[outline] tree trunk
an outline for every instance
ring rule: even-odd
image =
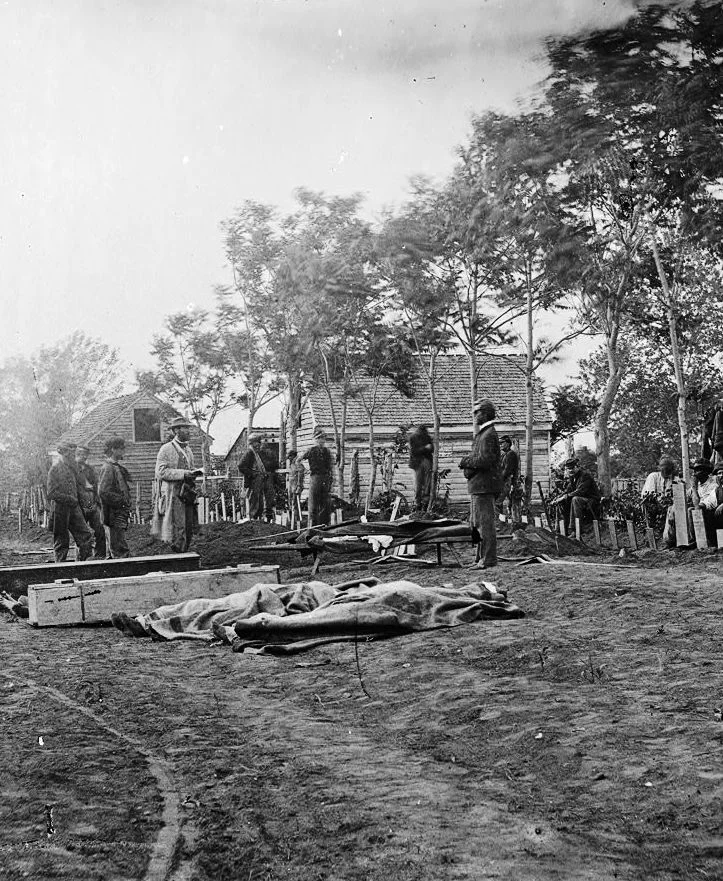
[[[687,390],[678,340],[678,331],[675,294],[668,281],[659,253],[654,233],[651,229],[651,246],[666,305],[668,323],[674,372],[678,395],[677,413],[681,443],[681,453],[682,475],[687,485],[690,485],[690,469],[689,436],[687,421]]]
[[[337,466],[338,478],[338,495],[343,501],[345,497],[345,451],[346,433],[348,406],[346,393],[344,393],[342,404],[342,412],[340,432],[338,452],[339,458]]]
[[[468,359],[470,375],[470,389],[472,413],[471,412],[473,434],[475,427],[474,413],[473,411],[474,405],[477,399],[477,389],[478,385],[477,380],[477,362],[476,353],[471,349],[468,354]]]
[[[430,355],[430,363],[428,375],[428,383],[433,421],[433,444],[432,481],[427,511],[431,512],[436,501],[438,493],[439,481],[439,457],[441,426],[441,421],[436,396],[435,378],[437,353],[435,352]]]
[[[624,369],[614,345],[613,341],[608,335],[606,342],[608,349],[608,375],[605,387],[594,420],[594,435],[596,448],[598,479],[604,496],[611,496],[612,490],[610,459],[610,443],[609,420],[615,398],[624,374]]]
[[[297,439],[299,408],[299,383],[298,376],[289,374],[287,377],[288,381],[289,404],[288,409],[288,426],[290,442],[290,448],[298,450],[297,443]]]
[[[532,289],[528,278],[527,291],[527,350],[525,371],[526,389],[526,445],[525,468],[525,509],[529,510],[532,498],[533,478],[533,440],[534,418],[534,368]]]
[[[368,447],[370,459],[369,484],[366,496],[365,507],[365,514],[368,514],[375,487],[377,466],[375,455],[374,428],[373,412],[367,411],[369,425],[368,440]]]

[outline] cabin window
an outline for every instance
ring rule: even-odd
[[[161,442],[161,421],[160,410],[156,408],[137,408],[133,410],[134,422],[134,442]]]

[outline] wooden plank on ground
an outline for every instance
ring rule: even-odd
[[[200,556],[194,552],[182,554],[158,555],[102,560],[88,560],[80,562],[48,563],[24,566],[0,568],[0,591],[5,590],[15,597],[27,593],[27,585],[51,583],[60,579],[73,579],[84,580],[144,575],[150,572],[177,572],[198,571],[200,566]]]
[[[626,526],[628,534],[631,549],[637,552],[638,546],[634,526],[634,522],[628,518],[626,521]]]
[[[224,569],[174,573],[151,573],[139,577],[75,581],[63,584],[31,585],[28,589],[29,622],[37,626],[58,626],[109,622],[113,613],[124,612],[130,615],[145,614],[160,606],[173,604],[196,598],[216,598],[247,589],[257,583],[279,583],[279,566],[242,565]]]
[[[685,482],[681,480],[677,480],[672,484],[673,500],[673,508],[675,520],[676,536],[676,544],[679,546],[687,546],[689,542],[687,519],[686,492]]]
[[[709,547],[708,543],[703,512],[700,508],[694,508],[691,513],[695,537],[696,545],[698,549],[704,549]]]

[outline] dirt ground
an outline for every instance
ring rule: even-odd
[[[242,879],[246,881],[413,879],[701,879],[723,877],[723,705],[722,564],[712,552],[646,552],[620,560],[610,554],[584,558],[591,566],[501,564],[492,577],[526,613],[525,619],[485,622],[377,642],[345,643],[286,658],[239,654],[206,644],[128,639],[112,628],[38,629],[0,612],[0,878],[139,879]],[[446,552],[443,568],[324,565],[319,576],[333,583],[371,573],[388,580],[405,577],[425,584],[469,582],[473,577]],[[208,526],[196,545],[206,566],[242,561],[240,527]],[[4,565],[28,563],[11,552],[49,544],[47,534],[0,535]],[[282,559],[284,580],[307,580],[311,563]],[[139,526],[131,539],[138,552],[147,538]]]

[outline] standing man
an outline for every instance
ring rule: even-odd
[[[123,438],[115,437],[107,441],[104,450],[107,459],[101,471],[100,477],[99,492],[103,513],[103,520],[108,536],[108,558],[123,558],[131,556],[127,541],[126,535],[131,507],[130,475],[127,469],[120,464],[125,452],[125,442]]]
[[[518,520],[520,516],[515,516],[515,508],[519,509],[519,505],[515,503],[515,496],[519,479],[519,456],[513,447],[510,436],[506,435],[499,438],[502,456],[501,467],[503,486],[502,490],[496,501],[500,509],[504,513],[504,502],[508,501],[509,512],[514,520]]]
[[[78,549],[77,560],[87,560],[92,551],[92,533],[88,527],[79,503],[78,494],[78,480],[75,467],[76,444],[63,444],[58,447],[60,459],[50,467],[47,480],[47,496],[51,504],[51,514],[53,526],[54,556],[55,562],[66,562],[70,541],[69,532],[73,537]]]
[[[476,435],[473,441],[471,454],[462,459],[459,465],[467,479],[468,488],[471,498],[471,518],[472,526],[477,528],[481,540],[474,568],[486,569],[497,566],[496,519],[494,501],[502,488],[501,457],[500,443],[494,426],[496,411],[493,403],[487,399],[479,399],[474,406],[474,414]]]
[[[409,434],[409,467],[414,471],[415,479],[415,501],[414,506],[417,511],[423,512],[427,510],[431,493],[432,483],[433,457],[434,447],[433,440],[426,426],[420,424]]]
[[[261,435],[252,432],[248,439],[248,448],[246,453],[239,463],[239,470],[244,480],[248,511],[248,517],[253,520],[263,520],[265,501],[265,493],[267,478],[267,471],[261,453]]]
[[[318,426],[314,428],[313,437],[316,443],[305,452],[301,458],[308,461],[310,474],[308,500],[309,521],[311,526],[320,525],[328,525],[330,521],[330,492],[333,478],[332,473],[333,462],[331,454],[326,445],[326,433]]]
[[[78,445],[75,453],[78,495],[79,502],[86,522],[94,534],[95,542],[93,555],[94,559],[106,559],[106,535],[101,516],[98,489],[98,477],[87,461],[90,450],[86,445]]]
[[[297,460],[297,452],[294,448],[288,451],[288,482],[289,502],[293,523],[297,515],[300,520],[300,498],[304,488],[305,474],[305,469],[303,464]]]
[[[189,444],[191,424],[185,417],[178,417],[171,422],[170,427],[173,432],[173,438],[162,446],[158,452],[155,475],[158,485],[157,499],[154,509],[151,533],[170,545],[173,553],[183,553],[189,549],[196,521],[196,500],[195,479],[204,472],[194,467],[193,453]]]
[[[269,443],[263,438],[259,454],[266,472],[264,480],[263,492],[264,498],[264,515],[267,523],[274,522],[274,515],[276,504],[276,473],[279,466],[278,457]]]

